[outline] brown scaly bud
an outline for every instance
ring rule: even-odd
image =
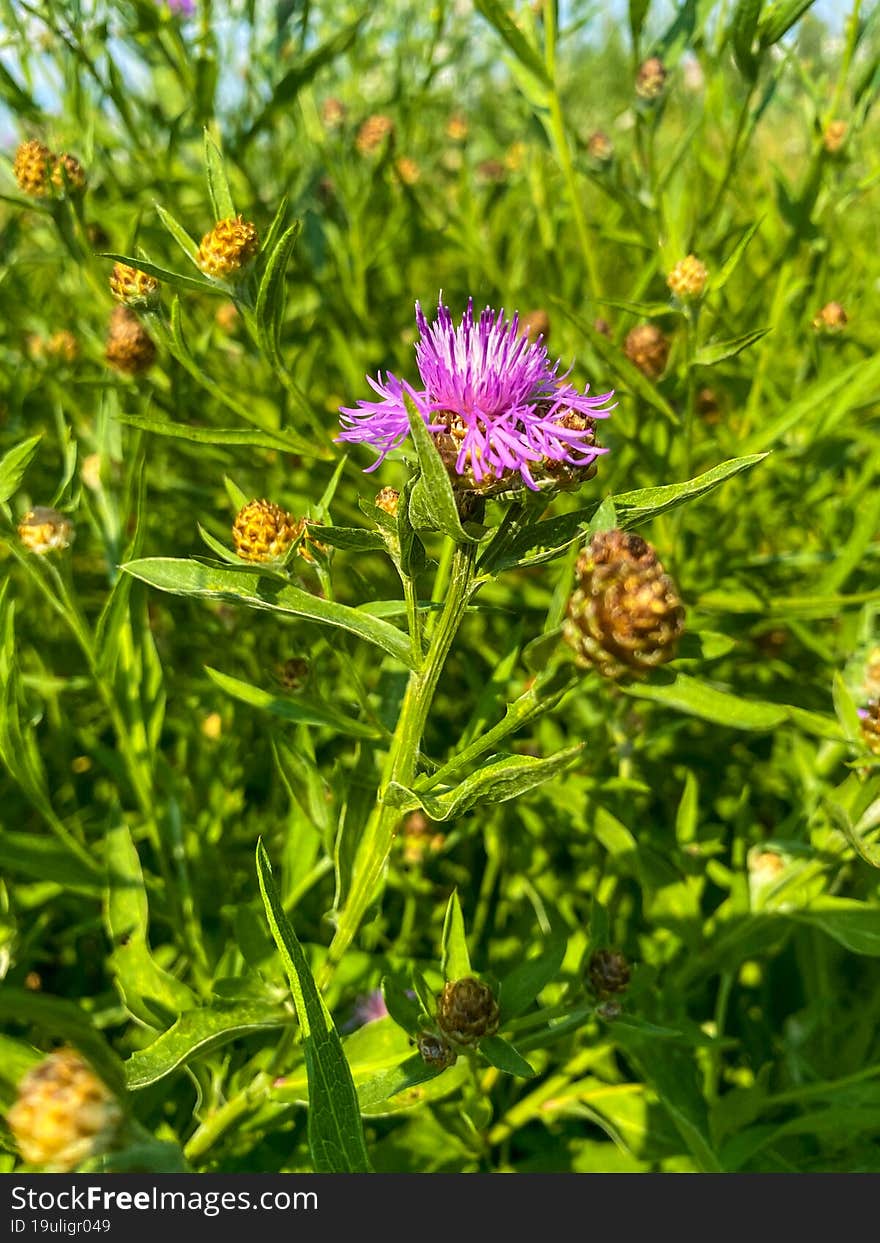
[[[594,330],[607,338],[611,339],[611,327],[607,320],[601,317],[599,317],[594,320],[593,326]]]
[[[374,501],[375,506],[393,517],[397,515],[400,499],[400,492],[396,489],[385,485],[377,494]]]
[[[417,1045],[419,1053],[425,1063],[430,1067],[439,1071],[445,1070],[456,1062],[458,1054],[454,1049],[442,1036],[430,1031],[421,1031],[417,1037]]]
[[[124,1116],[119,1101],[86,1061],[73,1048],[62,1048],[51,1054],[26,1074],[20,1085],[17,1100],[7,1114],[7,1122],[22,1156],[28,1163],[55,1172],[69,1172],[88,1159],[109,1150],[115,1144]]]
[[[215,279],[225,280],[245,267],[258,254],[259,240],[255,226],[239,215],[221,220],[202,238],[197,255],[198,266],[207,275]]]
[[[550,319],[546,310],[539,308],[525,313],[520,322],[520,334],[534,341],[539,335],[545,339],[549,336],[550,325]]]
[[[358,153],[363,156],[369,156],[375,153],[394,134],[394,124],[391,118],[383,114],[374,114],[369,117],[361,124],[356,135],[355,144]]]
[[[60,194],[81,195],[86,189],[86,173],[81,163],[72,155],[65,153],[55,159],[51,175],[51,182],[56,192]]]
[[[113,368],[127,375],[138,375],[148,370],[155,361],[157,352],[155,344],[133,311],[126,306],[119,305],[113,309],[105,350],[105,361]]]
[[[592,992],[600,999],[605,999],[624,992],[627,988],[630,980],[631,970],[629,962],[621,952],[613,949],[598,949],[591,954],[587,968],[587,982]]]
[[[346,107],[337,97],[327,97],[321,107],[321,119],[326,130],[337,130],[344,124],[347,113]]]
[[[560,490],[571,490],[594,478],[598,470],[598,457],[584,467],[544,457],[540,463],[536,463],[532,475],[539,484],[544,479],[549,479]],[[557,420],[560,426],[586,434],[579,446],[579,450],[598,445],[594,421],[577,411],[569,410],[565,415]]]
[[[439,997],[437,1021],[446,1037],[452,1042],[463,1045],[474,1044],[484,1037],[493,1035],[498,1029],[500,1016],[498,1004],[489,986],[471,977],[466,977],[460,980],[448,982]]]
[[[667,365],[670,348],[669,338],[657,327],[652,322],[635,326],[628,334],[624,343],[624,353],[639,370],[650,379],[655,380],[661,376]]]
[[[861,726],[862,739],[869,750],[875,755],[880,756],[880,699],[875,698],[870,700],[865,707],[859,711]]]
[[[73,333],[66,329],[60,329],[50,335],[44,345],[46,357],[58,363],[69,364],[75,361],[78,356],[79,348],[77,340]]]
[[[837,300],[826,303],[815,316],[811,324],[815,331],[830,334],[840,333],[846,326],[848,322],[848,316],[843,306]]]
[[[303,658],[291,657],[278,667],[278,681],[284,690],[291,693],[295,693],[301,689],[308,678],[310,670],[309,662]]]
[[[704,387],[697,393],[696,406],[698,415],[707,424],[711,426],[719,423],[722,417],[721,410],[717,393],[711,387]]]
[[[615,530],[596,533],[578,560],[576,588],[570,600],[562,634],[582,667],[593,667],[604,677],[640,676],[673,658],[684,627],[684,611],[674,581],[666,574],[653,548],[639,536]]]
[[[640,98],[646,101],[655,101],[663,94],[667,79],[667,70],[659,57],[654,56],[647,59],[640,66],[637,74],[635,87],[636,93]]]
[[[839,154],[844,144],[848,131],[848,127],[845,121],[839,119],[828,122],[823,132],[823,145],[826,151],[833,156]]]
[[[63,515],[54,509],[48,507],[38,506],[26,513],[19,522],[17,529],[20,541],[31,551],[39,555],[68,548],[74,537],[73,524]]]
[[[160,283],[152,276],[134,267],[117,261],[113,267],[109,280],[110,292],[116,300],[128,306],[146,306],[155,303]]]
[[[687,302],[693,301],[701,297],[705,289],[708,277],[708,271],[704,264],[693,254],[689,255],[677,263],[667,276],[667,285],[673,293],[680,301]]]
[[[411,158],[406,156],[400,156],[395,163],[395,172],[399,181],[403,184],[409,186],[414,186],[421,180],[421,171],[417,162]]]
[[[296,538],[300,535],[302,524],[297,522],[283,509],[273,502],[263,499],[250,501],[239,512],[232,527],[233,542],[237,555],[244,560],[256,562],[268,562],[282,559]]]
[[[590,134],[586,143],[588,156],[598,165],[604,166],[609,164],[612,160],[614,155],[614,149],[612,141],[604,131],[598,130]]]
[[[32,197],[39,198],[45,197],[51,191],[50,170],[54,157],[48,146],[37,140],[29,140],[19,145],[14,158],[13,171],[17,184],[22,191]]]

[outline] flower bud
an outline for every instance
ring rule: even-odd
[[[374,114],[369,117],[361,124],[356,135],[355,144],[358,153],[363,156],[369,156],[375,153],[394,132],[394,124],[389,116],[382,114]]]
[[[85,1060],[73,1048],[62,1048],[51,1054],[26,1074],[20,1085],[17,1100],[7,1114],[7,1122],[23,1158],[31,1165],[43,1166],[54,1172],[67,1172],[113,1146],[123,1121],[123,1111],[116,1097]]]
[[[667,73],[665,66],[659,57],[654,56],[647,59],[640,66],[637,74],[635,87],[636,93],[641,99],[648,101],[654,101],[662,95],[666,85]]]
[[[155,361],[157,352],[154,342],[140,322],[136,314],[126,306],[116,306],[111,314],[110,325],[105,350],[105,358],[108,365],[125,374],[134,375],[141,374],[150,368]]]
[[[844,144],[848,130],[847,122],[839,119],[829,121],[823,132],[823,145],[826,151],[833,156],[839,154]]]
[[[50,335],[44,346],[46,357],[58,363],[69,364],[75,361],[79,352],[79,348],[77,340],[73,333],[66,329],[60,329]]]
[[[626,991],[629,983],[631,971],[629,962],[621,952],[613,949],[600,949],[593,952],[589,960],[587,970],[587,981],[593,993],[601,1000]]]
[[[227,301],[220,304],[215,314],[215,321],[220,331],[227,335],[231,335],[236,329],[238,325],[240,317],[238,310],[234,302]]]
[[[297,657],[291,657],[278,667],[278,680],[284,690],[292,693],[300,690],[309,676],[310,666],[307,660]]]
[[[417,184],[421,177],[421,171],[417,162],[411,158],[406,156],[400,156],[395,163],[395,171],[398,178],[401,183],[408,186],[413,186]]]
[[[54,509],[48,507],[38,506],[26,513],[19,522],[17,530],[21,542],[31,551],[39,555],[68,548],[74,536],[73,524],[63,515]]]
[[[65,153],[55,159],[51,175],[52,185],[57,193],[62,194],[78,195],[83,193],[86,187],[86,173],[80,162],[72,155]]]
[[[546,310],[539,308],[526,313],[520,320],[520,333],[533,340],[540,336],[546,340],[550,329],[550,319]]]
[[[377,494],[374,501],[375,506],[393,517],[397,515],[400,498],[400,492],[396,489],[385,485]]]
[[[653,548],[639,536],[615,530],[596,533],[578,560],[576,588],[569,602],[562,634],[582,667],[593,667],[604,677],[640,676],[673,658],[684,627],[684,611],[673,579],[666,574]]]
[[[442,1071],[453,1065],[457,1060],[458,1055],[454,1048],[441,1036],[431,1031],[423,1031],[417,1035],[417,1045],[419,1053],[426,1064],[433,1069]]]
[[[152,276],[136,268],[120,262],[115,262],[109,280],[110,292],[116,300],[128,306],[147,306],[155,303],[159,282]]]
[[[48,147],[38,140],[29,140],[19,145],[14,158],[13,171],[17,184],[22,191],[32,197],[39,198],[45,197],[50,191],[49,169],[54,158]]]
[[[207,275],[215,279],[225,280],[246,266],[258,252],[259,242],[255,226],[238,215],[219,221],[202,239],[197,255],[198,266]]]
[[[843,306],[838,301],[830,301],[821,308],[812,321],[812,326],[816,331],[828,334],[840,333],[848,324],[848,316]]]
[[[454,114],[448,120],[446,126],[446,136],[452,141],[458,143],[464,142],[468,135],[469,129],[467,119],[460,114]]]
[[[464,1045],[474,1044],[482,1038],[495,1034],[499,1025],[499,1006],[489,986],[471,977],[466,977],[460,980],[447,982],[438,1000],[437,1022],[450,1041]]]
[[[869,700],[865,708],[859,710],[862,738],[864,743],[873,754],[880,756],[880,699],[874,698]]]
[[[326,130],[336,130],[344,124],[347,111],[345,106],[337,97],[327,97],[321,107],[321,119]]]
[[[613,143],[607,134],[600,129],[590,134],[586,143],[588,156],[598,165],[607,165],[612,161],[614,154]]]
[[[689,254],[686,258],[677,263],[667,276],[667,283],[672,292],[680,301],[687,302],[698,299],[704,292],[708,277],[708,271],[702,262],[693,254]]]
[[[638,325],[629,331],[624,343],[624,353],[639,370],[650,379],[655,380],[661,376],[667,365],[670,348],[669,338],[652,323]]]
[[[232,528],[233,541],[237,555],[244,560],[256,562],[268,562],[282,559],[295,539],[300,535],[301,524],[295,522],[287,512],[273,502],[263,499],[250,501],[239,511]]]
[[[718,396],[715,390],[709,387],[704,387],[697,393],[696,406],[698,415],[706,424],[713,426],[720,422],[722,414]]]

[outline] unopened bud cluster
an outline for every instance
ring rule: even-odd
[[[636,79],[635,89],[638,96],[645,101],[654,101],[662,95],[666,86],[667,70],[659,57],[654,56],[647,59],[640,65]]]
[[[225,280],[246,266],[257,254],[259,247],[258,235],[254,224],[245,221],[240,215],[219,221],[202,239],[197,254],[197,264],[205,274],[215,279]]]
[[[39,555],[45,555],[50,552],[60,551],[69,547],[74,535],[73,525],[66,517],[53,508],[38,506],[26,513],[19,522],[17,530],[22,544],[31,551]]]
[[[456,1062],[458,1054],[447,1039],[437,1033],[427,1030],[419,1033],[417,1037],[417,1045],[419,1053],[423,1060],[430,1068],[440,1071],[445,1070]]]
[[[374,114],[367,118],[361,125],[356,135],[355,144],[358,153],[363,156],[373,155],[394,132],[394,124],[389,116],[382,114]]]
[[[41,198],[51,194],[80,194],[85,190],[86,176],[83,167],[75,157],[67,153],[57,156],[43,143],[38,140],[30,140],[23,143],[17,148],[13,164],[13,172],[20,190],[34,198]]]
[[[116,1097],[85,1060],[73,1048],[62,1048],[48,1056],[26,1075],[21,1083],[16,1101],[7,1114],[7,1122],[23,1158],[30,1164],[58,1172],[67,1172],[113,1146],[123,1121],[123,1111]]]
[[[673,293],[680,301],[687,302],[696,300],[702,295],[705,289],[708,277],[708,271],[704,264],[693,254],[689,255],[676,264],[667,276],[667,284]]]
[[[155,302],[160,283],[149,274],[122,262],[115,262],[109,280],[110,291],[116,300],[128,306],[149,306]]]
[[[301,526],[290,514],[274,502],[259,498],[248,503],[240,509],[232,528],[233,543],[238,556],[245,560],[255,562],[269,562],[283,559],[291,545],[300,534]]]
[[[684,611],[674,581],[665,571],[653,548],[639,536],[616,530],[596,533],[578,561],[576,588],[570,600],[562,634],[581,666],[594,668],[603,676],[613,679],[642,675],[673,658],[684,627]]]
[[[458,980],[447,982],[438,999],[437,1021],[444,1035],[454,1044],[471,1045],[488,1036],[494,1035],[498,1030],[500,1015],[498,1003],[488,985],[470,976]]]
[[[607,165],[612,161],[614,154],[614,149],[612,141],[604,131],[598,130],[590,134],[587,140],[587,151],[589,158],[599,165]]]
[[[377,493],[374,503],[376,507],[393,517],[397,515],[400,498],[400,491],[390,486],[385,486]]]
[[[655,380],[661,376],[667,365],[670,349],[670,339],[654,324],[646,323],[632,328],[624,341],[624,352],[627,358],[645,375],[650,379]]]
[[[110,366],[124,374],[137,375],[149,369],[155,361],[157,352],[155,344],[135,313],[127,306],[121,305],[113,309],[105,349],[105,359]]]
[[[591,954],[587,967],[587,984],[597,998],[604,1000],[625,992],[629,984],[631,972],[630,964],[624,954],[617,950],[604,948],[596,950]]]
[[[830,301],[817,312],[812,322],[813,329],[819,332],[829,334],[839,333],[845,328],[848,322],[848,316],[843,306],[838,301]]]

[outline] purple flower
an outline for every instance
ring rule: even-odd
[[[194,15],[196,7],[195,0],[166,0],[167,6],[171,12],[183,17],[189,17]]]
[[[487,306],[475,323],[472,298],[457,329],[441,297],[436,322],[429,326],[417,302],[416,320],[420,335],[415,354],[423,388],[417,389],[390,373],[366,379],[381,401],[359,401],[357,408],[341,408],[343,429],[338,440],[369,443],[380,455],[369,471],[377,468],[391,450],[401,446],[410,431],[402,394],[409,394],[430,431],[440,436],[451,451],[444,456],[457,474],[469,476],[478,487],[483,481],[500,480],[518,472],[526,486],[537,490],[531,466],[564,463],[576,467],[589,467],[603,450],[595,445],[593,419],[607,416],[613,391],[599,396],[587,396],[589,386],[581,393],[558,374],[559,362],[551,364],[540,335],[534,343],[520,333],[518,314],[510,322]]]
[[[376,989],[369,993],[356,998],[352,1016],[341,1030],[348,1032],[352,1031],[371,1022],[387,1017],[388,1012],[381,989]]]

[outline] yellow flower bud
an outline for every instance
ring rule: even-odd
[[[250,501],[239,511],[232,528],[233,541],[237,555],[244,560],[256,562],[268,562],[282,559],[302,529],[302,522],[297,523],[285,510],[273,502],[264,499]]]
[[[675,296],[682,301],[690,301],[698,299],[705,290],[708,277],[708,270],[700,260],[693,254],[689,254],[686,258],[677,263],[667,276],[667,284]]]
[[[147,305],[155,302],[159,283],[154,277],[132,266],[116,261],[112,270],[109,280],[110,291],[116,300],[128,306]]]
[[[16,181],[21,190],[32,197],[39,198],[46,196],[50,191],[49,169],[54,158],[49,148],[39,140],[29,140],[19,146],[14,157],[13,170]]]
[[[205,274],[213,278],[224,280],[245,267],[257,254],[259,247],[258,235],[254,224],[245,221],[240,215],[219,221],[202,239],[197,256],[198,265]]]
[[[54,509],[48,507],[38,506],[26,513],[19,522],[17,530],[21,542],[31,551],[39,555],[68,548],[74,536],[73,524],[63,515]]]

